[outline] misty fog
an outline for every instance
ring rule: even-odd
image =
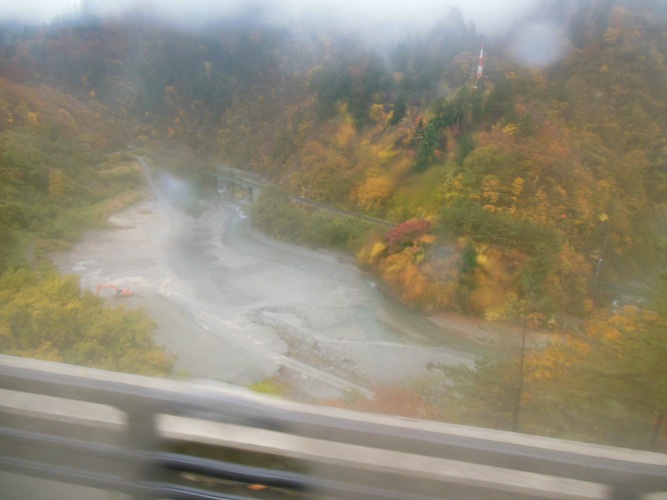
[[[399,34],[414,33],[432,28],[438,20],[444,18],[453,7],[458,7],[467,21],[472,21],[481,33],[488,36],[502,33],[509,29],[518,18],[529,13],[536,3],[531,0],[501,1],[485,0],[466,0],[454,1],[420,0],[409,2],[368,0],[359,2],[354,0],[321,0],[304,2],[297,0],[257,0],[250,2],[241,0],[220,2],[213,0],[172,0],[165,2],[146,0],[84,0],[78,3],[67,0],[50,1],[42,0],[28,0],[20,3],[3,3],[0,7],[0,20],[31,24],[41,24],[64,18],[75,18],[82,15],[121,16],[129,12],[141,14],[146,17],[188,26],[196,26],[216,18],[250,14],[267,23],[286,24],[296,28],[303,23],[325,29],[334,28],[345,31],[355,31],[365,37],[385,39]]]

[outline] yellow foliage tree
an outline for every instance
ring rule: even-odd
[[[483,312],[501,308],[510,297],[509,293],[513,290],[512,283],[512,275],[509,271],[500,253],[492,248],[484,245],[478,250],[477,261],[477,266],[474,272],[474,277],[475,287],[469,298],[472,309],[478,312]]]
[[[381,207],[392,193],[393,186],[393,182],[388,176],[373,176],[368,178],[356,189],[356,196],[358,205],[365,210],[373,210]]]

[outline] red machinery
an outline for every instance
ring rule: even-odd
[[[96,293],[99,297],[101,289],[108,288],[114,290],[114,296],[118,298],[127,297],[131,296],[133,293],[131,289],[127,288],[120,288],[116,285],[108,284],[101,284],[96,287]]]

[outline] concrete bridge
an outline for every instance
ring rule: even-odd
[[[266,185],[259,177],[252,173],[234,168],[222,166],[213,174],[216,180],[219,192],[228,192],[234,197],[238,194],[236,190],[242,190],[242,196],[247,197],[251,203],[255,201]]]
[[[211,383],[195,384],[116,373],[0,355],[0,499],[47,498],[181,498],[448,499],[606,499],[665,498],[659,492],[667,492],[667,455],[447,424],[316,407],[261,396],[236,388]]]
[[[255,201],[261,192],[266,187],[266,183],[258,176],[253,173],[229,167],[221,167],[213,174],[216,179],[219,192],[223,193],[228,191],[234,197],[238,195],[240,190],[242,196],[246,197],[251,202]],[[342,216],[356,218],[372,224],[380,225],[389,228],[395,226],[393,222],[366,215],[362,213],[342,209],[335,206],[306,198],[297,196],[291,196],[292,201],[302,205],[306,205],[318,210],[322,210]]]

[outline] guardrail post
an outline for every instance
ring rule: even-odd
[[[643,496],[641,492],[638,492],[637,490],[620,485],[612,485],[611,491],[610,500],[641,500]]]
[[[128,481],[136,487],[133,496],[136,500],[151,500],[156,498],[150,484],[158,479],[158,471],[155,465],[154,454],[157,450],[157,441],[155,419],[155,414],[146,410],[134,409],[127,412],[127,447],[134,452],[134,459],[128,462]]]

